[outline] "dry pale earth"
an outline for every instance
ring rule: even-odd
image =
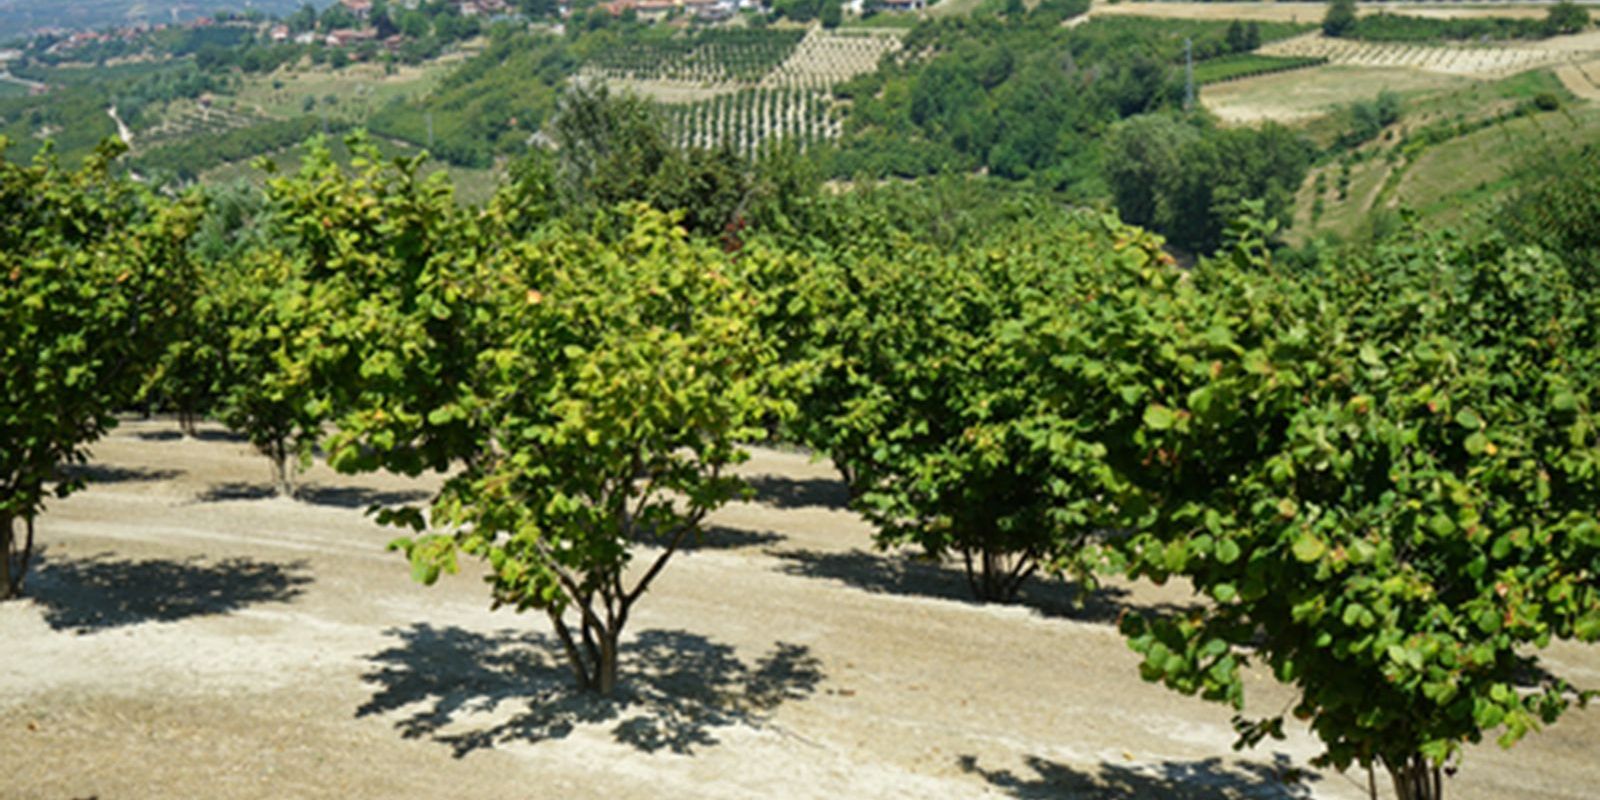
[[[714,534],[674,560],[630,623],[625,704],[593,703],[572,695],[539,616],[490,611],[472,566],[428,589],[412,583],[401,559],[383,548],[392,535],[362,515],[367,503],[414,501],[429,485],[391,477],[344,478],[315,467],[301,503],[262,497],[267,468],[247,447],[210,429],[200,440],[179,440],[168,423],[127,423],[95,448],[91,489],[53,505],[38,524],[45,551],[25,600],[0,605],[0,797],[10,800],[77,798],[745,798],[1359,798],[1365,777],[1308,770],[1316,745],[1302,730],[1243,755],[1230,751],[1229,710],[1145,684],[1111,621],[1124,609],[1191,602],[1179,587],[1113,587],[1075,609],[1058,583],[1030,586],[1025,607],[982,606],[966,602],[957,572],[871,552],[866,525],[844,510],[830,469],[803,456],[763,450],[747,466],[760,495],[717,514]],[[1575,713],[1507,753],[1491,745],[1472,748],[1450,788],[1452,798],[1591,798],[1600,782],[1600,710]],[[1548,667],[1582,685],[1600,686],[1600,651],[1557,644]],[[1253,711],[1277,713],[1290,694],[1256,673],[1248,684]]]

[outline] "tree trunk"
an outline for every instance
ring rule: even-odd
[[[1391,777],[1398,800],[1442,800],[1443,794],[1442,789],[1441,770],[1421,755],[1413,754],[1399,764],[1392,764],[1386,761],[1385,766]]]
[[[620,630],[607,630],[584,620],[580,625],[581,640],[573,635],[571,628],[559,614],[552,612],[549,616],[563,645],[568,662],[580,691],[606,696],[612,695],[616,687],[618,678],[619,649],[618,644]]]
[[[0,600],[14,599],[22,595],[25,585],[25,579],[31,560],[34,536],[32,519],[23,520],[26,533],[20,542],[15,529],[18,519],[9,515],[0,517]]]
[[[596,667],[597,673],[594,691],[603,696],[611,696],[616,688],[618,673],[618,631],[603,631],[601,635],[600,660]]]
[[[998,550],[962,550],[969,585],[977,599],[983,602],[1011,603],[1015,601],[1022,585],[1034,570],[1032,557],[1025,553],[1010,553]]]
[[[295,491],[292,478],[292,468],[289,462],[289,449],[287,441],[283,439],[278,439],[270,446],[268,455],[272,462],[274,489],[275,494],[280,497],[293,498]]]
[[[0,600],[13,599],[17,594],[17,588],[13,585],[12,574],[13,522],[10,516],[0,516]]]
[[[186,439],[192,439],[196,438],[197,432],[197,415],[192,411],[185,409],[178,410],[178,423],[181,436]]]

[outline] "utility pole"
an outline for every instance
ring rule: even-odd
[[[1195,99],[1192,50],[1192,39],[1185,37],[1185,55],[1186,65],[1185,69],[1186,81],[1184,107],[1186,111],[1192,109]]]
[[[426,111],[427,139],[428,149],[431,151],[434,147],[434,131],[433,116],[431,110]]]

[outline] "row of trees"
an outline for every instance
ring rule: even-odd
[[[1425,42],[1447,40],[1487,40],[1534,39],[1579,32],[1590,25],[1589,11],[1569,0],[1563,0],[1551,6],[1544,19],[1500,17],[1444,18],[1380,13],[1358,18],[1355,0],[1332,0],[1321,27],[1326,36],[1386,42]]]
[[[1320,764],[1385,768],[1403,800],[1440,797],[1440,766],[1488,732],[1509,743],[1584,698],[1555,676],[1528,681],[1538,648],[1555,639],[1600,640],[1597,307],[1584,270],[1498,238],[1412,235],[1297,272],[1274,262],[1262,205],[1246,203],[1221,255],[1179,270],[1154,236],[1110,218],[1021,200],[973,205],[967,182],[829,196],[799,166],[771,158],[767,190],[735,159],[737,236],[706,221],[724,219],[722,195],[657,195],[635,176],[662,151],[639,107],[593,95],[559,115],[562,161],[528,161],[483,209],[465,208],[413,158],[386,164],[358,141],[348,169],[317,146],[297,174],[273,178],[260,201],[215,202],[202,224],[192,204],[157,200],[107,176],[103,158],[79,174],[40,164],[4,198],[26,224],[6,229],[0,275],[9,340],[3,461],[6,514],[30,521],[47,492],[72,489],[60,473],[146,380],[173,402],[207,403],[277,462],[287,492],[294,460],[319,441],[338,470],[445,471],[444,488],[423,508],[384,508],[378,518],[411,529],[395,543],[424,582],[456,570],[461,555],[485,559],[494,603],[545,614],[565,647],[578,685],[606,694],[618,686],[618,641],[637,602],[710,511],[742,490],[728,471],[745,443],[776,433],[831,455],[882,543],[908,543],[964,562],[977,597],[1004,600],[1032,573],[1113,568],[1135,577],[1188,580],[1209,603],[1181,616],[1131,614],[1122,624],[1149,680],[1243,708],[1243,669],[1258,661],[1298,691],[1294,709],[1326,745]],[[1242,744],[1282,733],[1283,718],[1238,720]],[[8,577],[27,554],[7,523]],[[698,214],[690,232],[661,209]],[[1565,223],[1530,220],[1542,237]],[[1563,197],[1586,189],[1552,182]]]

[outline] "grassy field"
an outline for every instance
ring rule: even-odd
[[[1431,225],[1447,224],[1489,209],[1515,184],[1515,172],[1530,160],[1552,155],[1600,139],[1600,105],[1573,97],[1550,70],[1539,70],[1492,82],[1476,82],[1454,91],[1415,95],[1408,99],[1401,121],[1383,135],[1357,150],[1347,167],[1343,161],[1326,164],[1314,170],[1297,198],[1296,223],[1291,239],[1303,240],[1314,233],[1325,232],[1347,235],[1358,231],[1373,209],[1408,207],[1420,213]],[[1496,121],[1497,117],[1511,113],[1543,93],[1561,100],[1561,109]],[[1302,128],[1314,139],[1326,145],[1343,123],[1335,117],[1325,117]],[[1419,139],[1425,131],[1440,132],[1445,138],[1430,144]],[[1338,189],[1341,175],[1348,168],[1347,196],[1340,200]],[[1320,195],[1324,210],[1313,222],[1313,209]],[[1315,187],[1320,173],[1323,188],[1319,195]],[[1407,135],[1413,139],[1410,146],[1402,144]]]
[[[1305,122],[1356,101],[1370,100],[1383,90],[1393,91],[1408,97],[1437,94],[1470,88],[1479,82],[1470,78],[1405,69],[1330,65],[1322,67],[1254,77],[1205,87],[1200,94],[1201,102],[1226,122],[1251,123],[1263,121]]]
[[[236,95],[239,105],[265,115],[285,118],[307,114],[307,99],[312,101],[315,109],[325,109],[331,118],[359,121],[389,102],[424,96],[460,61],[449,57],[420,66],[399,66],[393,74],[387,74],[382,66],[374,64],[352,65],[341,70],[334,70],[326,66],[290,68],[247,80]]]
[[[1480,209],[1512,187],[1516,170],[1529,161],[1559,154],[1600,138],[1600,106],[1585,104],[1562,110],[1532,115],[1495,125],[1427,149],[1416,159],[1384,201],[1385,205],[1410,207],[1440,224],[1454,222],[1467,213]]]

